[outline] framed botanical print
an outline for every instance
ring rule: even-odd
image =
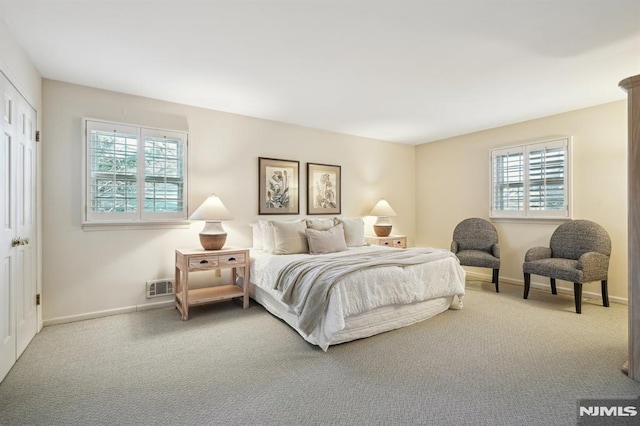
[[[259,157],[259,207],[258,211],[260,215],[279,214],[299,214],[299,162],[297,161]]]
[[[341,214],[341,166],[321,164],[307,163],[307,182],[308,186],[307,195],[307,214],[313,215],[332,214]]]

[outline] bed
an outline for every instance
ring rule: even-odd
[[[327,351],[329,346],[371,336],[423,321],[449,309],[461,309],[464,292],[465,274],[456,257],[450,251],[433,248],[416,248],[402,249],[364,245],[358,236],[355,246],[353,240],[341,250],[318,253],[311,250],[295,249],[293,253],[278,253],[264,244],[255,244],[251,251],[250,295],[270,313],[286,322],[307,341]],[[342,227],[334,227],[332,231],[344,232]]]

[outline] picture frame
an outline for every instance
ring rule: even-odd
[[[341,166],[337,165],[332,165],[311,163],[307,163],[307,215],[316,215],[341,214]]]
[[[259,157],[258,168],[259,184],[258,215],[270,215],[287,214],[294,215],[299,214],[299,161]]]

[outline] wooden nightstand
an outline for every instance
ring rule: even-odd
[[[181,314],[183,320],[188,320],[189,307],[202,304],[242,297],[244,310],[249,307],[248,283],[249,283],[250,258],[248,249],[234,248],[224,248],[220,250],[185,249],[176,249],[175,266],[175,305]],[[226,285],[219,285],[195,289],[189,289],[189,276],[191,272],[210,271],[218,269],[228,269],[231,268],[231,283]],[[244,267],[243,286],[236,285],[237,277],[236,268]]]
[[[371,245],[387,246],[391,247],[400,248],[407,248],[407,237],[403,235],[391,235],[386,237],[368,236],[365,237],[365,242]]]

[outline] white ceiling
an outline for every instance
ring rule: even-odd
[[[139,0],[0,0],[0,11],[14,35],[45,78],[344,133],[411,144],[426,142],[622,99],[627,95],[617,86],[621,79],[640,73],[640,0]]]

